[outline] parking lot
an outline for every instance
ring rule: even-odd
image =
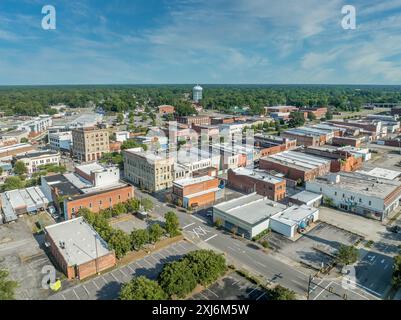
[[[126,233],[130,234],[133,230],[144,229],[145,229],[149,226],[154,223],[158,223],[162,224],[164,223],[164,219],[163,218],[158,216],[155,218],[150,219],[146,220],[142,220],[131,214],[127,214],[121,216],[117,218],[114,218],[110,220],[110,224],[115,228],[120,229]]]
[[[122,284],[128,282],[134,277],[141,276],[145,276],[151,279],[156,279],[165,264],[172,261],[177,260],[187,253],[196,249],[194,245],[186,241],[181,241],[133,262],[129,264],[104,274],[91,279],[87,281],[83,281],[77,285],[57,293],[48,298],[52,300],[117,300]]]
[[[43,235],[35,236],[32,234],[31,223],[31,217],[25,215],[13,223],[0,226],[0,267],[9,271],[11,279],[18,282],[19,286],[16,290],[16,299],[43,299],[49,296],[48,290],[42,289],[41,281],[44,276],[41,272],[44,266],[53,265],[43,250],[41,245],[43,242]]]
[[[341,244],[348,245],[356,243],[360,238],[360,237],[350,232],[343,230],[331,225],[321,222],[316,227],[305,234],[295,242],[287,239],[273,232],[270,233],[267,238],[272,247],[276,249],[281,254],[295,261],[303,263],[318,269],[323,265],[328,265],[332,260],[332,255],[334,255]]]
[[[264,290],[257,286],[238,274],[234,272],[230,274],[219,280],[215,283],[201,292],[191,297],[190,300],[267,300],[268,298]]]

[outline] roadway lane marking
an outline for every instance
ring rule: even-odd
[[[315,286],[311,288],[311,292],[313,292],[319,285],[320,287],[320,284],[325,280],[323,279],[317,284],[315,284]]]
[[[369,293],[374,296],[377,296],[382,297],[382,295],[369,288],[367,288],[367,287],[355,282],[356,281],[353,281],[349,279],[347,281],[365,290]]]
[[[216,234],[210,237],[203,241],[205,241],[206,242],[218,236],[218,234]]]
[[[192,214],[192,218],[193,218],[203,223],[205,222],[205,221],[193,215]]]
[[[265,267],[265,264],[260,263],[259,261],[255,261],[255,263],[263,267]]]
[[[195,222],[191,223],[183,227],[183,229],[184,229],[191,226],[195,224]]]
[[[316,300],[325,290],[326,292],[326,289],[334,282],[330,281],[332,282],[329,282],[325,288],[321,290],[321,292],[312,300]]]

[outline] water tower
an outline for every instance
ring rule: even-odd
[[[197,85],[193,88],[192,92],[193,94],[193,99],[195,102],[199,102],[201,99],[202,101],[203,89],[201,86]]]

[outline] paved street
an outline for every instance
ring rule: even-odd
[[[88,281],[84,281],[77,285],[50,296],[50,300],[113,300],[117,299],[122,284],[130,281],[133,277],[144,276],[153,279],[157,277],[165,263],[177,260],[187,253],[196,249],[194,245],[186,241],[181,241],[165,248],[136,261],[107,273],[96,277]]]
[[[153,201],[155,205],[154,213],[161,215],[168,211],[176,211],[185,234],[187,238],[199,247],[213,249],[225,253],[230,263],[234,263],[238,267],[243,268],[252,272],[265,278],[267,282],[280,284],[306,297],[309,277],[314,271],[310,269],[304,268],[299,264],[284,256],[274,253],[267,254],[262,252],[262,248],[255,244],[245,240],[235,239],[230,235],[213,227],[211,223],[211,218],[206,215],[211,209],[201,210],[200,213],[190,214],[182,212],[173,208],[151,196],[137,191],[138,197],[147,197]],[[341,293],[341,297],[347,291],[349,299],[353,298],[374,299],[378,297],[382,297],[386,290],[384,287],[388,276],[387,272],[377,277],[371,275],[380,270],[382,258],[378,260],[380,264],[376,264],[370,265],[365,257],[357,267],[357,286],[354,290],[346,290],[341,288],[341,279],[326,279],[321,282],[330,288],[329,282],[343,290],[336,290]],[[338,299],[338,294],[319,293],[319,286],[312,295],[318,296],[317,299]],[[366,287],[363,280],[367,273],[371,273],[370,279],[376,284],[369,283]],[[385,258],[388,265],[391,258]],[[378,230],[383,231],[382,226]]]

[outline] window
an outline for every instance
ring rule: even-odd
[[[75,208],[72,208],[71,211],[73,214],[75,212]]]
[[[92,203],[89,203],[89,208],[92,208]]]
[[[370,200],[369,202],[369,206],[371,206],[372,202]]]
[[[99,203],[99,205],[102,205],[102,200],[100,200]]]

